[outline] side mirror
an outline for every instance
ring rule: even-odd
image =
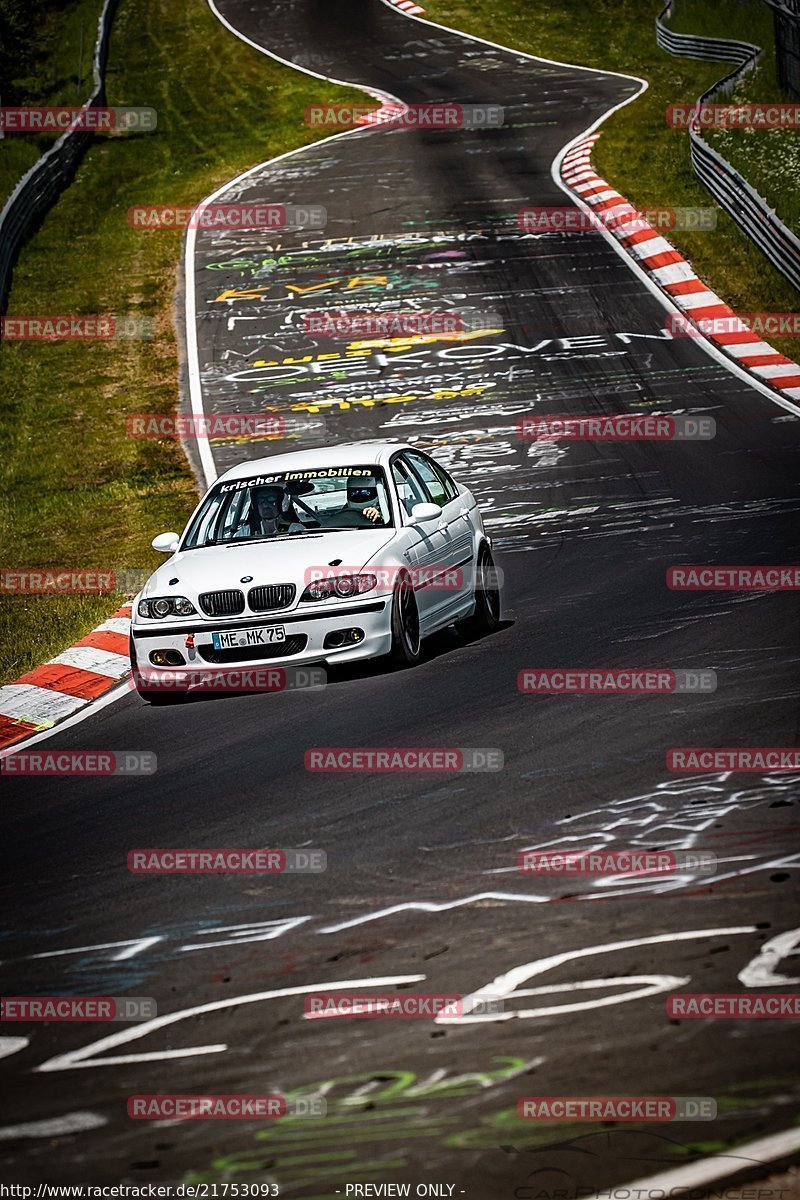
[[[411,523],[415,524],[427,522],[441,517],[442,513],[442,508],[436,504],[426,502],[422,502],[413,506],[411,514]]]
[[[178,549],[179,541],[179,535],[174,532],[168,532],[157,536],[153,539],[151,544],[153,549],[161,553],[168,554],[174,553]]]

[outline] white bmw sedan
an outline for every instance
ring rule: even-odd
[[[413,665],[420,659],[422,638],[454,622],[468,632],[492,631],[500,620],[500,597],[490,545],[474,495],[424,452],[396,442],[360,442],[248,461],[221,475],[199,503],[182,536],[171,532],[155,537],[152,547],[171,556],[149,579],[133,603],[131,658],[138,693],[154,702],[177,698],[211,670],[283,664],[332,664],[386,655],[401,665]]]

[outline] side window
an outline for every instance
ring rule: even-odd
[[[229,497],[221,492],[217,492],[211,499],[204,511],[200,513],[193,526],[188,532],[184,545],[184,549],[190,549],[204,544],[206,540],[213,538],[215,527],[222,511],[228,503]]]
[[[426,498],[420,483],[403,460],[398,458],[392,463],[392,473],[401,503],[406,514],[410,516],[415,504],[425,502]]]
[[[429,460],[433,469],[441,481],[445,489],[448,500],[455,499],[459,494],[458,487],[455,482],[445,469],[439,463],[434,460]]]
[[[442,507],[453,497],[449,493],[444,481],[440,476],[433,462],[426,457],[415,452],[407,452],[404,456],[411,464],[415,472],[420,478],[427,494],[429,501]]]
[[[220,536],[220,540],[230,540],[233,536],[235,531],[246,515],[251,501],[249,492],[246,488],[238,493],[234,494],[225,516],[224,524]]]

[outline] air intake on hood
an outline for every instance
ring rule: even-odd
[[[236,615],[244,611],[244,596],[242,590],[226,590],[200,594],[199,599],[200,606],[205,614],[212,617],[232,615]]]

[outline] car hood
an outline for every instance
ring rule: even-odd
[[[185,595],[193,601],[202,592],[242,587],[242,577],[252,576],[252,586],[293,582],[300,593],[309,581],[305,574],[312,568],[324,569],[334,560],[340,560],[342,567],[361,568],[395,536],[396,530],[383,528],[378,530],[360,529],[298,535],[271,542],[242,542],[178,552],[153,573],[140,595],[147,597],[162,595]]]

